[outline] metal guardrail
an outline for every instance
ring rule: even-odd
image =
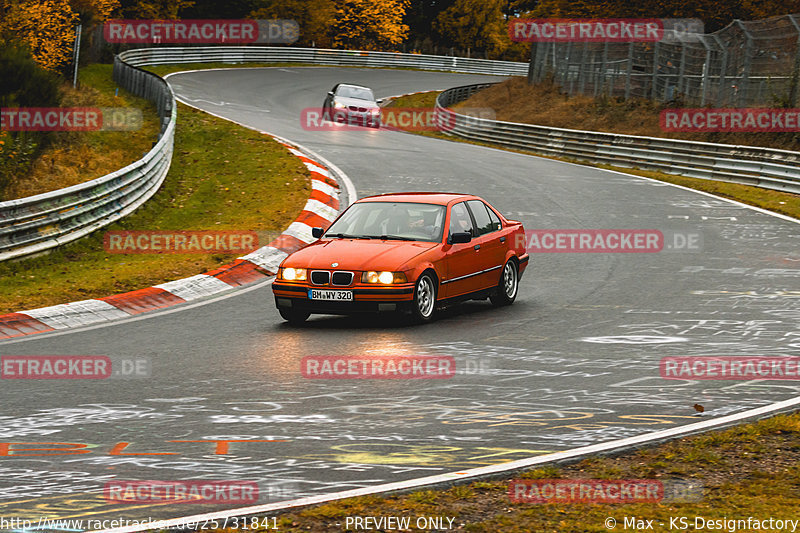
[[[440,125],[447,124],[446,132],[468,139],[546,154],[623,167],[652,170],[698,178],[739,183],[800,194],[800,152],[748,146],[718,144],[680,140],[565,129],[484,119],[460,114],[448,108],[491,84],[478,84],[447,89],[437,97],[435,114]]]
[[[119,55],[128,63],[137,66],[184,63],[213,62],[235,63],[256,62],[262,63],[281,62],[307,63],[321,65],[409,68],[479,74],[500,75],[527,75],[529,65],[525,63],[446,56],[437,56],[403,53],[284,47],[231,46],[227,47],[165,47],[130,50]]]
[[[117,61],[114,66],[114,78],[118,84],[137,96],[141,96],[155,103],[162,121],[159,138],[153,147],[143,158],[120,170],[90,181],[47,193],[0,203],[0,261],[36,254],[78,239],[128,215],[148,200],[158,189],[166,176],[171,162],[176,116],[173,93],[165,81],[158,77]]]
[[[412,54],[300,48],[251,46],[247,47],[169,47],[140,49],[123,52],[114,59],[113,77],[117,84],[134,94],[156,103],[161,122],[161,132],[155,146],[140,160],[118,171],[91,181],[55,191],[16,200],[0,202],[0,261],[37,254],[83,237],[130,214],[155,194],[168,172],[171,160],[177,114],[174,93],[162,78],[137,67],[148,65],[212,62],[236,63],[255,62],[286,62],[352,66],[410,68],[499,75],[525,75],[529,66],[525,63],[520,63],[445,56],[431,56]]]

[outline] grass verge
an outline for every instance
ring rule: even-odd
[[[439,491],[425,490],[394,496],[370,496],[348,499],[277,515],[277,530],[285,532],[339,532],[360,530],[353,527],[347,528],[346,517],[411,517],[411,528],[399,531],[420,531],[414,526],[418,517],[453,517],[452,526],[436,530],[448,531],[521,533],[536,532],[572,533],[622,531],[645,531],[644,527],[624,527],[625,517],[653,521],[653,530],[676,531],[730,530],[721,520],[756,518],[760,520],[777,519],[797,519],[796,495],[800,485],[800,413],[774,416],[754,423],[675,440],[656,446],[611,457],[595,457],[565,466],[545,466],[496,481],[478,481]],[[517,479],[606,479],[610,480],[653,479],[663,481],[689,481],[702,487],[702,493],[690,503],[667,502],[619,504],[557,503],[534,504],[513,502],[509,497],[509,482]],[[694,528],[696,517],[715,524],[716,528]],[[605,525],[608,518],[615,518],[617,526],[610,528]],[[679,517],[686,517],[689,528],[680,527]],[[752,528],[746,531],[773,530]]]
[[[796,218],[800,218],[800,195],[726,182],[694,178],[658,172],[579,161],[571,158],[540,155],[552,159],[573,162],[610,170],[646,177],[710,193]],[[433,108],[438,92],[428,92],[396,98],[388,106],[418,108]],[[443,132],[413,132],[425,136],[498,148],[519,153],[535,153],[522,150],[513,150],[488,143],[472,141],[444,133]],[[486,107],[469,100],[455,106],[454,110],[460,107]],[[556,127],[573,128],[576,124],[563,124]],[[497,119],[500,120],[500,112]]]
[[[132,215],[86,238],[43,256],[0,264],[0,314],[85,299],[106,296],[201,273],[231,261],[236,255],[212,254],[122,255],[106,253],[103,249],[103,233],[108,230],[243,230],[264,233],[281,231],[299,214],[311,191],[308,172],[302,163],[269,137],[179,104],[173,159],[168,176],[156,195]],[[113,83],[97,89],[113,93]]]
[[[157,137],[159,130],[159,121],[154,104],[123,91],[115,95],[115,86],[111,78],[111,65],[94,64],[80,70],[80,89],[65,87],[61,106],[66,107],[113,107],[136,108],[142,110],[143,122],[142,127],[135,131],[56,132],[52,134],[52,141],[33,162],[30,173],[13,180],[3,191],[3,201],[31,196],[85,182],[115,171],[136,161],[151,149],[153,140]]]

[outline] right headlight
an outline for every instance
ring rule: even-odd
[[[306,281],[307,277],[307,269],[301,268],[286,267],[281,269],[280,278],[287,281]]]
[[[346,106],[343,104],[339,102],[334,101],[333,106],[334,108],[339,109],[345,109]]]

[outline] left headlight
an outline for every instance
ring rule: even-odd
[[[339,102],[335,101],[333,103],[333,107],[337,109],[343,109],[347,106]]]
[[[307,278],[307,269],[301,268],[297,268],[287,267],[281,269],[280,278],[287,281],[305,281]]]
[[[365,271],[362,275],[362,283],[377,284],[383,284],[387,285],[395,283],[407,283],[406,275],[402,272],[378,271]]]

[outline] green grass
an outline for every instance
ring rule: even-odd
[[[108,254],[103,249],[103,233],[108,230],[250,230],[264,234],[281,231],[298,215],[311,191],[308,172],[301,162],[269,137],[184,106],[180,104],[172,165],[166,179],[158,193],[141,208],[122,221],[44,256],[0,264],[0,313],[18,311],[82,299],[106,296],[201,273],[231,261],[237,255],[209,254],[132,255]],[[114,86],[99,76],[100,89],[104,94],[113,93]]]
[[[797,519],[797,495],[800,485],[800,414],[781,415],[738,427],[680,439],[656,446],[611,457],[594,457],[566,466],[547,465],[500,480],[464,483],[445,490],[419,490],[406,495],[368,496],[332,502],[278,515],[279,532],[335,532],[354,531],[344,527],[346,517],[378,517],[387,516],[410,517],[412,525],[419,516],[454,517],[453,527],[456,531],[519,533],[540,532],[574,533],[608,531],[603,522],[611,516],[619,524],[611,531],[624,531],[624,516],[653,520],[655,530],[668,531],[670,518],[687,516],[692,524],[695,516],[713,520],[754,517],[760,519]],[[509,482],[516,479],[654,479],[664,481],[689,481],[700,484],[703,491],[689,502],[637,503],[624,505],[561,503],[536,504],[512,502],[508,494]],[[756,442],[760,445],[751,449],[742,446],[742,442]]]
[[[579,163],[600,168],[646,177],[703,191],[790,216],[796,218],[800,218],[800,196],[793,194],[740,184],[694,178],[658,172],[579,161],[570,158],[541,155],[550,159]],[[388,105],[398,107],[433,107],[439,92],[427,92],[418,94],[406,96],[394,100]],[[430,137],[491,147],[500,148],[519,153],[533,153],[522,150],[513,150],[489,143],[471,141],[440,132],[423,132],[414,133]],[[458,105],[453,108],[458,109]]]

